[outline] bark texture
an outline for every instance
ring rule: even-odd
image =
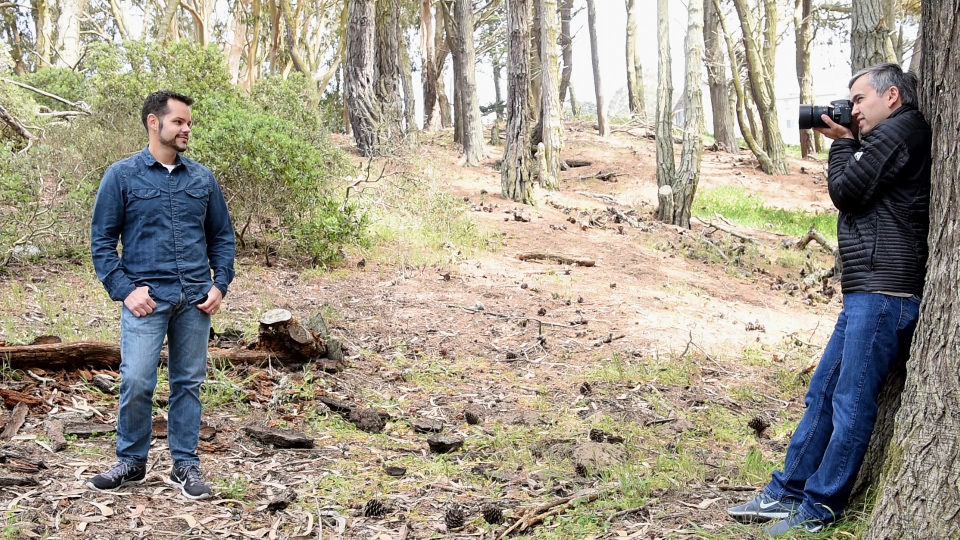
[[[88,0],[60,0],[59,5],[60,10],[57,22],[57,40],[53,62],[55,66],[73,68],[78,64],[82,55],[80,29],[80,23],[86,11]]]
[[[374,84],[374,0],[350,0],[347,30],[347,56],[345,68],[345,92],[350,121],[355,141],[361,155],[366,156],[376,155],[380,151],[378,134],[379,126],[379,106],[375,103]]]
[[[468,165],[476,165],[485,158],[484,137],[477,93],[476,74],[476,57],[474,39],[474,23],[472,11],[471,0],[455,0],[454,11],[458,29],[457,36],[458,57],[460,58],[460,69],[456,72],[458,96],[461,104],[462,128],[463,162]]]
[[[626,44],[625,48],[626,60],[628,104],[632,117],[641,120],[646,120],[643,84],[642,68],[639,50],[637,46],[637,37],[638,0],[625,0],[627,17],[626,28]]]
[[[885,482],[873,512],[865,538],[869,540],[937,538],[948,539],[960,538],[960,439],[960,333],[960,299],[956,292],[960,276],[960,149],[960,62],[955,52],[960,43],[960,0],[922,3],[922,24],[923,46],[920,103],[933,131],[930,251],[926,281],[918,326],[907,366],[907,379],[886,464]]]
[[[671,186],[676,172],[675,159],[673,145],[672,124],[673,93],[671,63],[672,65],[669,37],[669,13],[668,0],[657,0],[658,76],[656,119],[656,146],[657,180],[659,191],[658,220],[671,222],[673,214],[673,190]]]
[[[560,24],[561,28],[560,41],[562,61],[563,61],[561,75],[559,93],[559,97],[561,104],[566,100],[567,91],[570,87],[570,80],[572,72],[572,61],[573,57],[572,46],[571,23],[573,0],[560,0],[559,5]],[[573,112],[576,108],[571,88],[571,108]]]
[[[796,43],[795,48],[796,72],[800,90],[800,104],[812,104],[815,98],[813,91],[810,67],[810,50],[812,39],[812,0],[795,0],[794,8],[794,22]],[[802,158],[806,158],[816,152],[814,130],[800,130],[800,142]]]
[[[559,26],[556,0],[542,0],[540,14],[541,50],[541,118],[544,166],[539,172],[540,182],[546,189],[559,189],[560,154],[563,144],[561,110],[558,88],[559,78],[559,52],[558,48]]]
[[[422,67],[422,89],[424,110],[423,115],[423,130],[428,131],[435,131],[439,125],[439,120],[436,107],[437,101],[437,81],[438,73],[435,57],[435,33],[434,22],[431,8],[432,0],[421,0],[421,17],[420,32]]]
[[[400,53],[399,10],[395,0],[376,0],[376,15],[374,52],[376,60],[374,74],[376,100],[380,107],[380,132],[379,136],[381,144],[388,141],[393,142],[398,141],[402,136],[403,109],[401,96]]]
[[[885,62],[896,62],[897,58],[893,43],[895,16],[895,9],[894,0],[852,0],[851,9],[851,67],[854,72],[872,65]]]
[[[601,75],[599,64],[599,52],[597,42],[596,17],[595,0],[587,0],[588,14],[588,24],[590,37],[591,51],[597,115],[599,133],[601,137],[606,136],[608,132],[608,127],[602,88]]]
[[[528,101],[527,96],[529,81],[528,63],[530,55],[529,27],[530,23],[530,7],[529,0],[506,0],[507,30],[507,61],[508,81],[506,111],[506,140],[501,170],[502,194],[506,197],[519,202],[527,203],[532,202],[532,158],[529,141],[529,132],[527,112]]]
[[[701,86],[702,76],[702,59],[704,50],[703,33],[703,14],[702,3],[692,0],[688,5],[688,22],[685,43],[685,66],[684,123],[683,146],[681,156],[681,162],[671,186],[673,194],[673,214],[670,223],[689,228],[691,208],[698,183],[703,149],[702,137],[703,129],[703,111]]]
[[[739,153],[739,146],[737,142],[734,124],[733,110],[729,97],[729,88],[720,30],[720,14],[717,10],[712,0],[703,0],[704,20],[704,39],[705,61],[713,116],[712,121],[714,138],[718,148],[731,153]]]

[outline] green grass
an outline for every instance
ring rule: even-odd
[[[813,226],[832,242],[836,243],[837,215],[832,212],[811,212],[800,210],[789,210],[767,206],[761,197],[742,188],[729,186],[723,186],[709,189],[698,190],[693,205],[693,215],[713,219],[715,214],[720,214],[731,221],[740,225],[795,236],[803,236]]]

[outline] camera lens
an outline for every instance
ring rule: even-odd
[[[819,127],[827,127],[825,123],[821,120],[821,115],[830,114],[830,107],[826,106],[806,105],[801,104],[799,108],[798,125],[799,129],[809,129]]]

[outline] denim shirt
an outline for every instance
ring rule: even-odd
[[[91,247],[93,264],[98,277],[113,300],[122,301],[137,287],[148,286],[151,298],[176,304],[183,298],[189,303],[197,304],[204,301],[213,284],[225,295],[234,275],[235,240],[233,228],[222,192],[209,169],[192,160],[178,156],[173,170],[169,172],[145,147],[140,153],[112,164],[105,172],[95,200],[91,229]],[[123,244],[118,254],[118,242]]]

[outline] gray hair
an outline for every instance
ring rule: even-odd
[[[909,71],[905,72],[896,63],[881,63],[863,69],[855,73],[850,80],[848,88],[852,88],[853,84],[861,77],[865,75],[870,75],[869,83],[879,95],[894,86],[898,88],[902,104],[916,107],[918,102],[916,88],[918,79],[914,73]]]

